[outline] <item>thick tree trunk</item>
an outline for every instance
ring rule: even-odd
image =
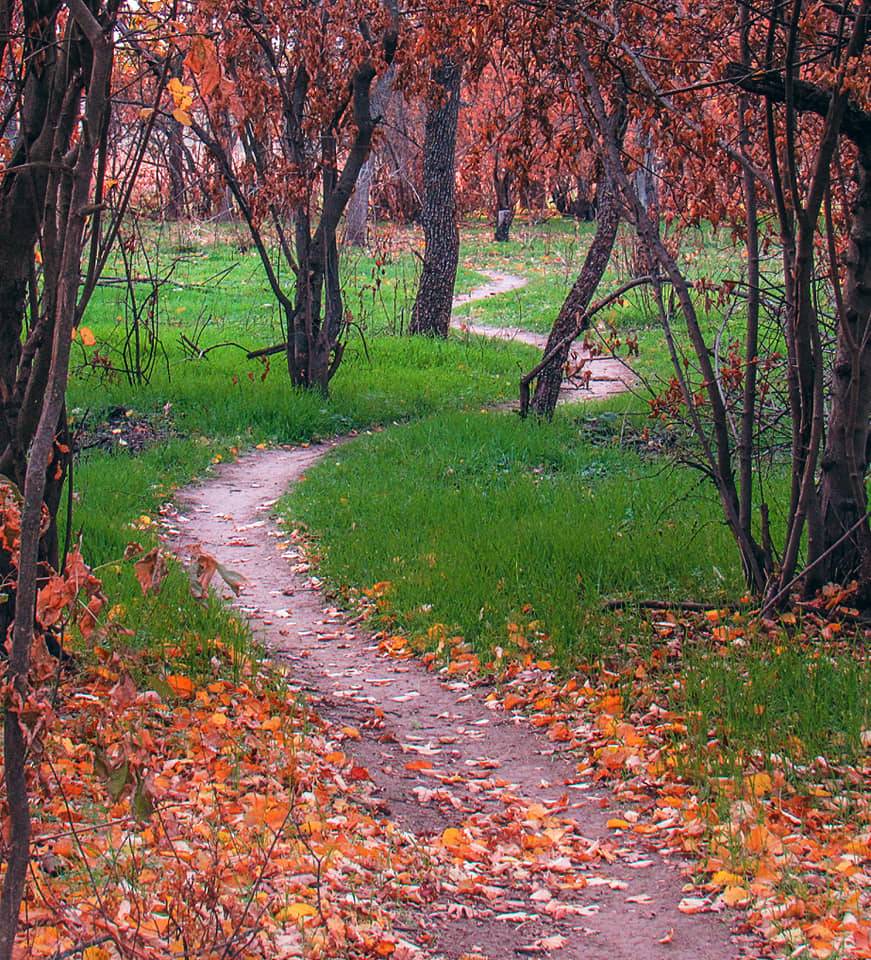
[[[365,246],[368,238],[368,226],[371,188],[374,180],[375,162],[375,156],[372,152],[361,169],[355,189],[345,213],[344,226],[342,238],[344,244],[361,248]]]
[[[446,338],[449,330],[454,287],[459,256],[459,246],[455,194],[455,153],[462,68],[460,63],[447,56],[433,73],[431,94],[432,100],[426,117],[423,165],[423,207],[421,217],[425,240],[424,263],[409,328],[409,333]]]
[[[373,149],[358,173],[356,185],[347,206],[344,217],[344,230],[342,239],[345,244],[361,247],[365,246],[368,239],[368,226],[370,210],[370,198],[376,170],[376,157]],[[395,69],[392,64],[386,72],[379,77],[373,87],[371,97],[371,111],[374,118],[379,119],[387,112],[391,98]]]
[[[868,508],[865,479],[869,463],[869,418],[871,414],[871,150],[871,146],[859,151],[857,166],[857,190],[852,207],[852,222],[845,259],[844,309],[838,325],[836,356],[832,380],[826,442],[821,461],[821,473],[818,489],[823,544],[830,552],[815,569],[812,587],[828,581],[844,583],[856,577],[862,581],[865,601],[871,601],[871,532],[865,515]]]
[[[169,182],[166,215],[168,220],[175,221],[182,219],[185,214],[185,199],[184,158],[182,144],[182,126],[178,123],[169,123],[166,131],[167,143],[167,166]]]
[[[596,231],[580,274],[562,306],[551,330],[544,352],[545,356],[556,349],[553,358],[539,373],[531,403],[532,409],[538,417],[551,418],[554,412],[563,378],[563,372],[573,341],[585,328],[580,323],[607,268],[616,238],[620,219],[617,201],[612,187],[602,185]]]

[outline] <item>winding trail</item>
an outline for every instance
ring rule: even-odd
[[[340,455],[342,440],[315,446],[254,450],[232,463],[219,465],[210,479],[181,491],[175,512],[165,520],[169,546],[181,555],[194,544],[248,578],[239,598],[226,597],[246,615],[275,658],[291,664],[296,687],[336,729],[352,726],[359,735],[341,747],[370,772],[378,812],[423,839],[441,835],[446,828],[495,832],[510,827],[506,808],[527,805],[562,833],[561,848],[573,851],[558,867],[561,884],[548,888],[542,871],[499,862],[486,868],[501,870],[493,897],[471,895],[477,864],[468,864],[469,876],[452,891],[436,891],[422,914],[402,917],[400,929],[407,941],[422,948],[421,957],[456,958],[467,955],[496,960],[549,955],[569,960],[729,960],[758,955],[714,913],[687,915],[678,911],[683,882],[681,863],[633,832],[617,833],[605,825],[617,813],[615,796],[601,784],[579,777],[571,755],[532,728],[523,718],[483,702],[486,691],[459,675],[427,670],[419,660],[384,656],[364,625],[328,605],[296,542],[273,516],[274,502],[320,458]],[[565,937],[562,949],[541,947],[542,937]],[[408,769],[409,762],[423,759],[420,769]]]
[[[632,387],[636,380],[629,367],[621,360],[612,356],[591,357],[580,345],[574,344],[570,353],[570,366],[583,372],[589,369],[590,377],[584,384],[582,376],[564,380],[560,393],[560,403],[577,402],[594,398],[598,399],[618,394]],[[481,270],[482,274],[488,277],[490,282],[475,288],[468,293],[455,297],[453,303],[452,328],[478,335],[522,342],[544,350],[548,336],[514,326],[497,326],[464,322],[459,315],[462,308],[466,304],[521,289],[528,283],[527,279],[521,276],[493,270]]]

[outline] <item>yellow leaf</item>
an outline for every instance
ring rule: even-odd
[[[759,797],[769,792],[772,786],[772,779],[770,775],[766,773],[757,773],[745,778],[745,784],[747,788],[754,796]]]
[[[442,835],[442,841],[446,847],[454,847],[459,846],[462,841],[462,834],[460,830],[456,828],[447,828]]]
[[[86,327],[81,327],[78,332],[84,345],[88,347],[96,345],[96,338],[91,329]]]
[[[167,88],[175,101],[177,103],[184,97],[193,90],[193,87],[182,84],[180,80],[176,77],[172,77],[168,83]]]
[[[173,109],[173,116],[182,126],[189,127],[191,126],[191,119],[189,114],[185,111],[179,108]]]
[[[189,697],[193,696],[194,690],[194,684],[189,678],[179,675],[169,675],[165,677],[165,681],[176,695],[182,697]]]
[[[110,956],[109,951],[102,947],[95,946],[91,946],[84,949],[82,956],[83,960],[110,960]]]
[[[150,120],[154,113],[155,112],[153,108],[142,108],[139,115],[141,120],[146,121]]]
[[[613,818],[608,820],[606,826],[611,829],[623,829],[630,828],[630,823],[623,819]]]
[[[749,893],[744,887],[730,883],[725,889],[722,895],[723,902],[732,907],[747,901],[750,897]]]
[[[340,732],[347,738],[359,741],[361,738],[360,732],[354,727],[350,726],[342,727]]]
[[[278,911],[275,918],[280,922],[285,922],[288,920],[298,921],[307,917],[317,915],[317,909],[310,904],[303,902],[294,902]]]

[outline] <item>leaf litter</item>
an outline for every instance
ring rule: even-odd
[[[868,904],[871,881],[868,764],[820,767],[819,780],[799,785],[786,770],[749,761],[737,787],[733,777],[703,791],[685,773],[689,718],[673,706],[681,671],[664,647],[641,653],[619,672],[598,668],[560,679],[549,661],[531,657],[483,665],[460,639],[435,636],[441,651],[420,658],[454,703],[438,715],[439,730],[392,735],[390,710],[415,710],[418,676],[385,670],[409,670],[413,655],[405,638],[382,632],[371,639],[373,677],[356,661],[361,683],[312,696],[300,689],[298,664],[313,656],[307,648],[287,667],[248,662],[238,682],[217,674],[206,680],[170,673],[151,683],[136,660],[98,649],[98,665],[65,688],[38,764],[40,804],[35,816],[34,851],[20,938],[19,956],[154,957],[458,957],[440,922],[458,924],[465,957],[489,955],[479,947],[494,923],[510,929],[513,955],[540,956],[585,942],[594,958],[599,931],[589,924],[608,911],[647,908],[655,897],[630,890],[631,878],[655,871],[657,850],[693,863],[674,913],[655,912],[653,941],[673,951],[682,935],[673,917],[725,913],[739,921],[733,956],[871,957]],[[549,796],[531,797],[499,773],[511,765],[482,746],[502,724],[530,725],[573,772],[558,782],[540,779]],[[357,638],[336,610],[319,614],[334,657]],[[617,804],[600,834],[587,836],[579,826],[578,809]],[[355,724],[326,720],[331,698],[359,712]],[[141,571],[143,590],[154,590],[159,562],[151,557]],[[723,624],[682,618],[683,627],[705,637]],[[400,802],[374,782],[392,772],[405,799]],[[402,820],[403,802],[430,826],[411,830]],[[668,637],[680,622],[665,615],[653,628]],[[297,639],[317,649],[317,629],[300,629]],[[457,764],[457,744],[482,744]],[[463,712],[483,696],[487,717]],[[613,801],[598,796],[604,782],[615,789]],[[388,584],[370,590],[373,600],[390,592]],[[227,581],[245,591],[244,577],[232,575]],[[850,789],[849,816],[842,803],[844,785]],[[365,697],[366,686],[387,696]]]

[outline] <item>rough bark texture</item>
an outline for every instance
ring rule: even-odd
[[[82,0],[66,0],[69,17],[62,43],[55,42],[57,8],[38,11],[40,21],[27,23],[31,57],[26,67],[20,133],[15,152],[22,169],[6,173],[0,194],[0,251],[15,249],[9,232],[16,226],[10,215],[24,203],[32,205],[26,226],[40,230],[43,261],[41,310],[19,355],[19,370],[10,367],[16,351],[8,352],[3,377],[14,377],[11,390],[4,379],[4,418],[9,445],[5,454],[24,493],[21,509],[20,548],[16,565],[4,550],[3,582],[13,596],[2,606],[5,619],[14,608],[14,620],[0,638],[1,643],[10,639],[4,709],[4,769],[9,835],[0,907],[0,960],[12,958],[18,916],[28,869],[31,822],[27,783],[27,764],[35,752],[20,720],[21,705],[26,701],[41,553],[45,552],[42,517],[45,501],[57,508],[55,493],[63,477],[56,438],[64,407],[72,332],[76,322],[82,251],[95,159],[109,109],[109,84],[112,63],[111,12],[102,25]],[[13,275],[2,273],[6,287],[17,291],[21,279],[15,276],[25,255],[33,262],[35,235],[28,233],[18,239],[23,251],[15,258]],[[24,304],[15,299],[18,316],[7,307],[0,342],[22,334]],[[51,144],[52,167],[43,178],[25,165],[34,161],[39,142]],[[34,55],[37,51],[46,56],[50,69]],[[84,96],[84,116],[79,116],[79,101]]]
[[[433,73],[430,105],[426,117],[423,166],[424,197],[421,218],[425,241],[424,262],[408,333],[446,338],[449,330],[454,286],[459,256],[459,246],[455,194],[455,152],[462,67],[456,60],[447,56]]]
[[[342,240],[346,244],[361,247],[365,246],[368,239],[368,228],[370,209],[370,199],[376,171],[376,157],[374,149],[369,154],[359,173],[354,191],[348,203],[344,218],[344,228]],[[386,113],[391,99],[393,82],[395,75],[395,68],[392,64],[374,83],[370,99],[372,116],[377,120]]]
[[[582,270],[562,306],[550,332],[544,354],[547,355],[561,344],[550,361],[538,374],[531,405],[536,416],[548,418],[553,415],[559,395],[564,369],[574,339],[587,328],[581,322],[608,265],[616,238],[619,222],[618,205],[612,188],[603,186],[601,190],[596,232],[586,256]]]
[[[182,142],[182,128],[179,123],[167,124],[166,136],[167,162],[167,170],[169,179],[166,215],[168,219],[173,221],[182,219],[185,215],[185,187],[184,158]]]
[[[510,229],[514,214],[514,206],[512,194],[513,176],[512,172],[508,169],[500,171],[499,156],[498,151],[494,154],[493,180],[496,203],[496,211],[494,240],[498,242],[508,242],[510,235]]]
[[[370,197],[375,171],[375,154],[371,154],[361,169],[354,192],[348,205],[345,215],[342,239],[344,244],[361,248],[365,246],[368,238],[368,230]]]
[[[830,548],[854,527],[851,534],[831,552],[823,574],[828,581],[845,582],[857,576],[865,582],[871,582],[871,540],[867,521],[861,522],[868,508],[865,479],[869,463],[869,418],[871,414],[871,263],[871,150],[860,151],[857,167],[857,189],[852,208],[853,217],[845,260],[844,311],[838,326],[836,355],[832,380],[826,443],[821,460],[819,492],[823,542]]]

